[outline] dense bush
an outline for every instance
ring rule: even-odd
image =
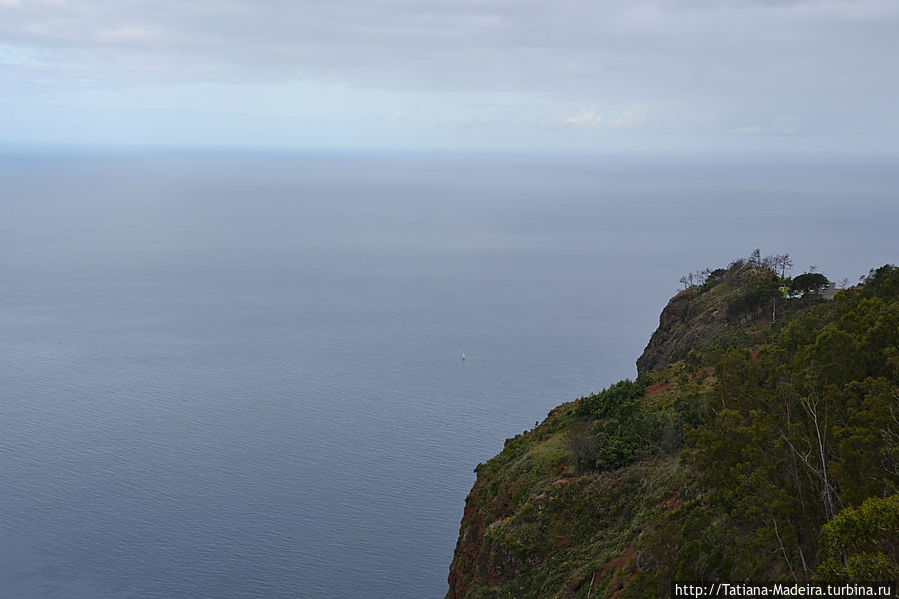
[[[862,580],[896,580],[899,575],[899,519],[899,494],[886,497],[870,497],[857,508],[846,508],[821,528],[820,543],[823,559],[817,570],[817,579],[829,581]]]

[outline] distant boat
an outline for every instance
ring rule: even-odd
[[[466,360],[466,356],[464,352],[463,352],[461,356],[462,361],[465,361]]]

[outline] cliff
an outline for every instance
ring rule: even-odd
[[[772,324],[768,309],[774,274],[742,266],[728,278],[724,275],[677,293],[662,313],[660,325],[639,361],[641,376],[553,409],[539,426],[507,440],[502,453],[476,468],[477,480],[467,498],[449,578],[449,599],[501,598],[665,597],[672,580],[814,579],[895,578],[899,573],[899,322],[899,269],[889,266],[871,272],[864,283],[826,302],[785,304]]]
[[[714,270],[703,284],[692,286],[680,292],[671,299],[660,315],[659,326],[652,336],[642,355],[637,360],[638,373],[647,373],[686,358],[691,351],[703,353],[735,345],[746,344],[753,334],[774,320],[780,303],[781,318],[796,308],[782,299],[782,294],[778,289],[784,282],[773,271],[737,260],[726,269]]]

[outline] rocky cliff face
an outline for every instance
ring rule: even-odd
[[[661,313],[657,330],[653,333],[645,349],[636,362],[638,373],[650,372],[658,368],[672,363],[684,357],[691,347],[695,346],[697,333],[691,332],[687,325],[688,321],[696,318],[696,305],[691,311],[691,304],[697,296],[697,291],[695,287],[680,292],[670,300]],[[713,313],[705,315],[705,320],[714,319],[717,314]]]
[[[659,326],[652,336],[643,353],[636,361],[638,373],[648,373],[686,358],[691,351],[701,352],[733,345],[747,341],[752,332],[771,322],[777,310],[785,311],[789,306],[777,298],[776,285],[770,281],[770,273],[761,269],[745,269],[732,275],[731,280],[721,281],[713,285],[693,286],[680,292],[671,299],[660,315]]]

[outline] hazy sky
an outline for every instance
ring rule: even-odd
[[[794,149],[899,150],[899,0],[317,0],[0,0],[0,143],[114,143],[235,146],[484,148],[634,150]]]

